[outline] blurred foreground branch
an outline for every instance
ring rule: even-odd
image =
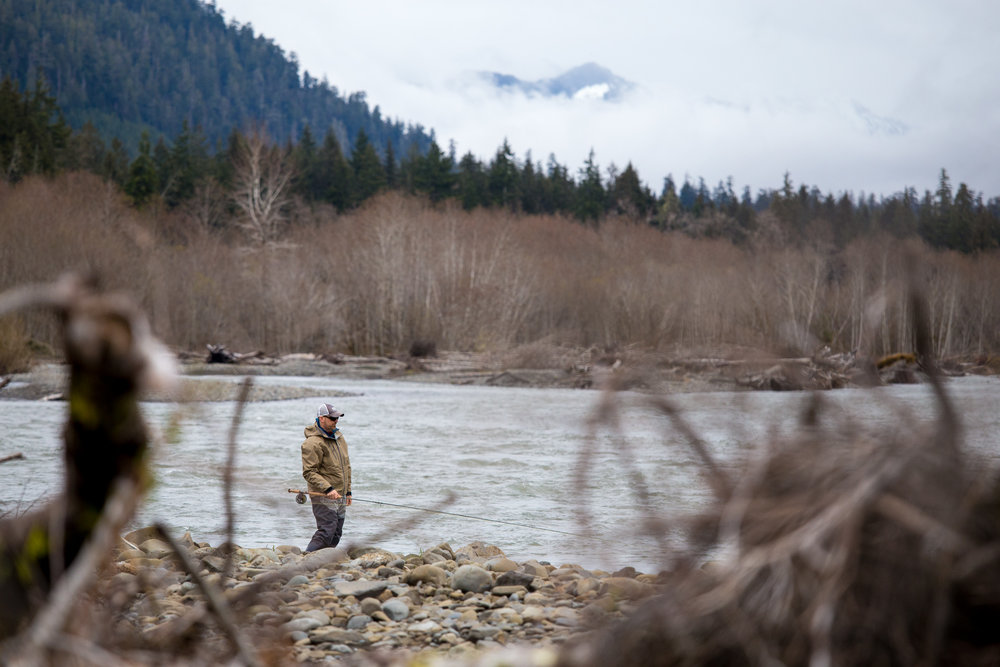
[[[863,431],[850,416],[839,419],[818,393],[806,404],[797,434],[765,441],[731,484],[695,433],[666,399],[655,401],[697,455],[715,492],[715,504],[686,524],[689,545],[672,559],[673,568],[664,574],[663,593],[643,604],[630,618],[603,631],[594,640],[560,654],[563,667],[622,665],[851,665],[977,665],[1000,664],[1000,641],[995,630],[1000,611],[1000,489],[995,473],[970,460],[962,448],[960,422],[934,360],[924,296],[913,283],[909,286],[915,350],[932,386],[938,414],[929,427],[897,416],[882,427]]]
[[[70,599],[88,583],[94,565],[107,550],[107,534],[114,534],[132,514],[146,481],[147,430],[139,409],[139,393],[148,388],[168,389],[173,380],[172,357],[152,335],[144,315],[123,295],[97,293],[93,285],[69,275],[53,284],[24,287],[0,295],[0,314],[28,308],[41,308],[53,311],[62,323],[66,361],[69,365],[68,418],[64,431],[66,484],[64,493],[37,512],[0,522],[0,628],[0,639],[22,632],[40,609],[47,609],[27,639],[27,646],[41,646],[59,631],[66,614],[66,602],[49,598],[57,591]],[[69,570],[75,577],[59,588],[54,588]],[[87,565],[73,569],[74,562],[85,556]]]

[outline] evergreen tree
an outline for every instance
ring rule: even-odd
[[[35,85],[27,104],[26,133],[26,144],[32,147],[30,173],[54,174],[72,131],[64,119],[54,96],[50,95],[44,80],[40,74],[36,78]]]
[[[219,147],[213,161],[212,172],[216,181],[224,192],[230,192],[236,185],[236,164],[239,160],[246,140],[238,128],[233,128],[228,135],[225,145]],[[159,161],[156,157],[156,152],[154,148],[154,163],[159,165]]]
[[[617,175],[609,187],[609,195],[616,212],[633,218],[644,219],[652,212],[655,206],[655,199],[649,189],[642,184],[636,171],[630,161],[623,172]]]
[[[568,168],[557,161],[554,154],[550,154],[547,162],[545,188],[544,210],[549,213],[570,213],[573,209],[576,193],[576,184],[570,176]]]
[[[545,208],[545,196],[544,177],[540,165],[536,168],[532,161],[531,151],[527,151],[520,175],[518,189],[521,195],[519,205],[520,209],[526,214],[538,214],[543,212]]]
[[[991,251],[1000,247],[1000,216],[997,211],[992,210],[991,203],[983,203],[981,194],[977,199],[976,206],[976,216],[973,233],[973,248],[977,251]],[[1000,200],[992,200],[992,202],[1000,203]]]
[[[154,146],[152,155],[153,159],[159,179],[159,192],[161,196],[165,196],[166,192],[171,186],[173,175],[173,170],[171,167],[171,157],[170,150],[167,146],[164,137],[160,135],[155,146]],[[231,135],[230,139],[232,142],[233,138]],[[234,135],[238,133],[234,131]]]
[[[975,199],[965,183],[960,183],[947,216],[947,245],[952,249],[967,253],[979,248],[975,244],[975,228],[977,224],[975,206]]]
[[[511,147],[505,137],[501,146],[497,151],[489,167],[488,176],[490,199],[493,205],[515,208],[520,198],[519,186],[520,176]]]
[[[606,193],[601,178],[600,171],[595,161],[594,150],[591,149],[587,159],[580,171],[580,181],[577,191],[576,204],[574,214],[581,221],[587,221],[598,222],[606,211]]]
[[[148,202],[156,193],[159,181],[155,164],[150,154],[150,145],[148,132],[144,132],[140,141],[138,155],[129,168],[128,178],[125,184],[125,191],[136,206],[141,206]]]
[[[687,176],[685,176],[685,180],[680,189],[679,196],[679,202],[681,210],[687,212],[692,212],[695,207],[697,195],[697,191],[690,182]]]
[[[0,172],[8,182],[17,182],[24,174],[24,160],[22,143],[23,139],[19,137],[24,111],[24,105],[18,87],[8,74],[0,83]]]
[[[741,197],[734,214],[739,225],[744,232],[744,238],[746,238],[746,233],[750,232],[755,226],[755,215],[749,186],[745,186]]]
[[[342,152],[340,145],[332,128],[327,133],[318,155],[317,173],[318,177],[317,188],[322,194],[322,199],[333,206],[341,212],[349,206],[351,200],[353,184],[353,173]]]
[[[453,163],[449,157],[444,155],[435,141],[432,141],[427,154],[417,160],[414,170],[414,191],[426,194],[432,202],[439,202],[452,193],[455,182],[453,171]]]
[[[845,192],[837,201],[832,219],[832,229],[834,242],[836,246],[841,248],[847,245],[850,240],[854,238],[854,204],[849,194]]]
[[[129,167],[129,157],[123,142],[116,137],[112,141],[109,149],[105,154],[101,174],[105,178],[119,185],[124,185],[128,177]]]
[[[363,129],[358,132],[351,158],[351,166],[354,176],[352,193],[350,201],[353,206],[357,206],[385,187],[386,179],[383,166],[373,146],[370,142],[367,134]]]
[[[458,165],[457,184],[457,196],[462,205],[463,209],[468,210],[489,204],[489,188],[488,177],[482,165],[471,152],[467,152],[462,158]]]
[[[944,242],[944,234],[941,226],[939,223],[935,205],[931,192],[926,189],[921,202],[918,217],[918,231],[921,238],[930,245],[934,247],[941,247]]]
[[[949,177],[946,170],[942,167],[939,178],[939,184],[936,193],[936,203],[938,215],[944,218],[948,215],[952,204],[952,191]]]
[[[679,214],[681,210],[680,200],[672,175],[669,174],[665,177],[659,201],[659,218],[664,222]]]
[[[386,147],[384,163],[384,168],[387,188],[394,189],[398,186],[399,177],[397,161],[394,150],[392,140],[388,139],[386,143]]]
[[[292,158],[295,174],[291,191],[307,201],[320,201],[324,197],[320,186],[321,178],[319,172],[319,161],[317,147],[310,128],[307,124],[303,129],[298,142],[292,150]]]
[[[0,172],[7,181],[16,182],[26,175],[35,173],[52,174],[64,159],[64,154],[71,132],[53,98],[41,78],[36,79],[34,92],[21,94],[15,82],[8,74],[0,84]]]
[[[211,171],[206,139],[199,128],[191,129],[185,120],[181,132],[174,141],[166,167],[169,171],[164,196],[164,200],[168,207],[173,208],[194,197],[196,185],[207,177]]]
[[[692,208],[692,212],[696,218],[700,218],[712,209],[712,201],[710,192],[703,178],[699,176],[699,185],[695,193],[695,200]]]

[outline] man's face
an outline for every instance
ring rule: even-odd
[[[334,418],[327,416],[320,416],[320,423],[323,428],[328,431],[332,431],[337,425],[339,418]]]

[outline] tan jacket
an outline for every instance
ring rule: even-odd
[[[304,429],[305,440],[301,445],[303,478],[307,481],[310,491],[325,493],[331,486],[343,496],[351,493],[351,468],[346,441],[339,429],[334,431],[335,438],[330,438],[314,423]]]

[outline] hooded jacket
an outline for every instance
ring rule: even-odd
[[[346,441],[339,429],[334,429],[333,438],[313,423],[304,428],[305,441],[301,445],[303,478],[307,481],[310,492],[326,493],[331,487],[335,489],[343,496],[351,494],[351,468]]]

